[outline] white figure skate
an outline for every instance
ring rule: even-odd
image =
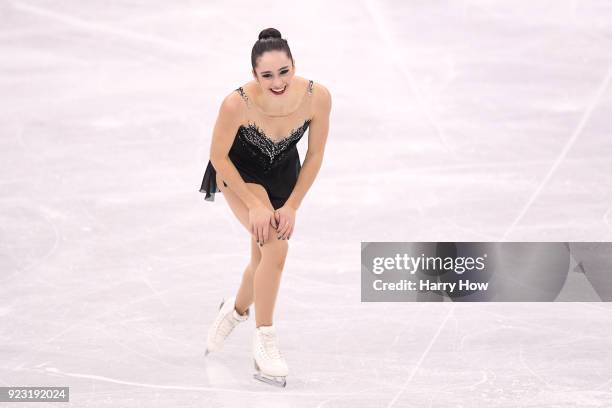
[[[278,344],[274,326],[261,326],[256,328],[253,342],[254,364],[256,372],[254,378],[269,384],[281,387],[286,387],[286,377],[288,374],[288,367],[278,348]]]
[[[235,295],[221,302],[217,316],[208,331],[207,340],[207,348],[205,354],[206,357],[210,352],[222,350],[224,341],[227,337],[238,324],[247,320],[249,316],[249,308],[244,315],[240,315],[235,309]]]

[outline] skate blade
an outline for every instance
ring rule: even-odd
[[[279,387],[284,388],[286,387],[286,378],[282,377],[269,377],[259,373],[257,373],[253,375],[254,378],[265,383]]]

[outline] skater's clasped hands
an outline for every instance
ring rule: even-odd
[[[268,242],[270,233],[270,226],[276,227],[274,213],[272,210],[263,204],[261,204],[254,207],[249,210],[249,225],[251,233],[256,239],[258,244],[262,247],[265,242]]]
[[[290,239],[293,233],[295,223],[296,213],[296,209],[289,205],[285,204],[274,212],[274,216],[278,226],[277,231],[277,239]]]
[[[285,205],[275,211],[273,211],[263,204],[254,207],[249,210],[249,224],[250,230],[260,246],[269,241],[269,238],[281,240],[286,240],[290,239],[293,233],[296,215],[296,209],[288,205]]]

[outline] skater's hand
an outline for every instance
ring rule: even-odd
[[[278,231],[277,239],[290,239],[293,233],[296,215],[296,209],[288,205],[284,205],[275,211],[274,216],[278,224],[277,233]]]
[[[256,239],[258,244],[262,247],[265,242],[268,242],[270,225],[276,228],[276,223],[273,211],[269,208],[262,204],[254,207],[249,210],[249,224],[251,232]]]

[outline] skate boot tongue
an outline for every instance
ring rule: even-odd
[[[248,308],[243,316],[241,315],[234,309],[232,313],[235,320],[240,321],[246,321],[248,318],[250,313]]]
[[[261,333],[266,334],[275,334],[275,330],[274,326],[259,326],[258,329]]]

